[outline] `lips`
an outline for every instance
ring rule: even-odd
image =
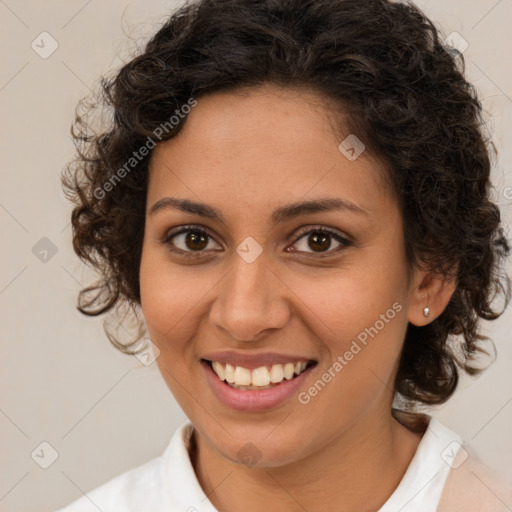
[[[228,351],[205,354],[201,361],[201,365],[205,372],[207,381],[215,396],[225,405],[234,409],[248,411],[262,411],[271,409],[276,407],[296,394],[302,384],[317,364],[315,360],[304,356],[270,353],[250,354]],[[241,381],[245,384],[236,384]],[[274,382],[271,377],[271,371]]]

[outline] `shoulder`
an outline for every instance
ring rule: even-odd
[[[71,503],[55,512],[96,512],[101,509],[106,512],[115,510],[119,512],[140,511],[156,512],[160,510],[159,505],[161,498],[162,481],[161,476],[161,456],[160,456],[115,477],[93,490],[85,494]]]
[[[512,508],[512,486],[493,470],[481,461],[470,446],[464,443],[458,451],[453,462],[444,487],[437,512],[451,512],[455,510],[463,510],[467,512],[481,512],[485,511],[502,512],[509,512]]]
[[[113,478],[55,512],[97,512],[101,510],[105,512],[163,512],[171,509],[172,495],[181,493],[182,487],[193,481],[194,471],[189,461],[187,449],[193,429],[192,423],[184,422],[174,433],[163,454],[143,464],[125,472]],[[191,492],[192,496],[198,495],[198,490],[194,487]]]
[[[510,490],[500,478],[478,459],[474,451],[460,436],[432,416],[419,417],[413,416],[415,431],[419,431],[427,425],[410,465],[397,488],[379,512],[394,512],[398,510],[416,512],[452,512],[456,511],[473,512],[510,512],[512,503]]]

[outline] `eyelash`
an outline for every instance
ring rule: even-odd
[[[321,253],[306,253],[309,254],[314,254],[313,258],[320,258],[329,257],[353,245],[353,244],[350,240],[336,232],[321,226],[309,228],[298,232],[294,245],[306,235],[313,233],[327,235],[333,238],[341,244],[338,248]],[[202,257],[204,250],[198,251],[185,251],[174,246],[171,242],[172,239],[182,234],[186,233],[195,232],[213,239],[213,238],[208,232],[203,229],[193,225],[181,227],[178,231],[168,233],[161,242],[162,244],[167,245],[170,251],[176,253],[181,253],[182,256],[195,258]],[[296,251],[300,253],[305,251]]]

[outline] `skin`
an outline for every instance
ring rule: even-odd
[[[146,221],[140,272],[141,305],[151,339],[161,352],[156,363],[173,394],[195,427],[191,457],[198,480],[213,505],[222,512],[274,510],[343,511],[376,510],[387,501],[403,476],[422,437],[398,423],[391,415],[394,377],[408,322],[422,326],[443,312],[455,285],[416,267],[409,274],[404,249],[403,222],[396,198],[383,183],[384,165],[366,152],[351,162],[337,149],[344,136],[333,130],[332,107],[313,91],[299,91],[267,85],[242,91],[215,93],[200,98],[178,136],[155,147],[150,165]],[[199,361],[206,351],[226,349],[258,352],[273,351],[304,356],[318,362],[301,389],[306,391],[350,346],[360,333],[374,324],[397,302],[402,308],[306,406],[294,396],[274,409],[256,413],[236,411],[223,405],[209,388]],[[272,210],[288,203],[319,198],[340,198],[357,205],[364,213],[342,210],[303,215],[274,226],[270,217]],[[150,214],[151,206],[168,195],[210,204],[223,212],[225,223],[169,208]],[[207,231],[210,236],[199,257],[189,258],[170,250],[173,244],[184,252],[196,249],[182,234],[165,244],[163,240],[172,229],[191,224]],[[311,229],[321,226],[340,233],[353,243],[337,251],[341,244],[333,238],[323,251],[311,247]],[[250,235],[264,250],[251,265],[239,256],[235,249]],[[260,457],[254,466],[245,466],[236,454],[248,441],[257,447]],[[430,307],[429,319],[422,316],[425,305]]]

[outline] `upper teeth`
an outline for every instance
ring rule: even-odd
[[[258,386],[266,386],[272,383],[278,383],[285,379],[289,380],[304,371],[307,365],[307,361],[298,362],[298,363],[275,364],[269,367],[265,366],[259,367],[252,370],[239,366],[234,366],[215,361],[212,361],[212,366],[214,371],[220,379],[234,385],[241,386],[249,385]]]

